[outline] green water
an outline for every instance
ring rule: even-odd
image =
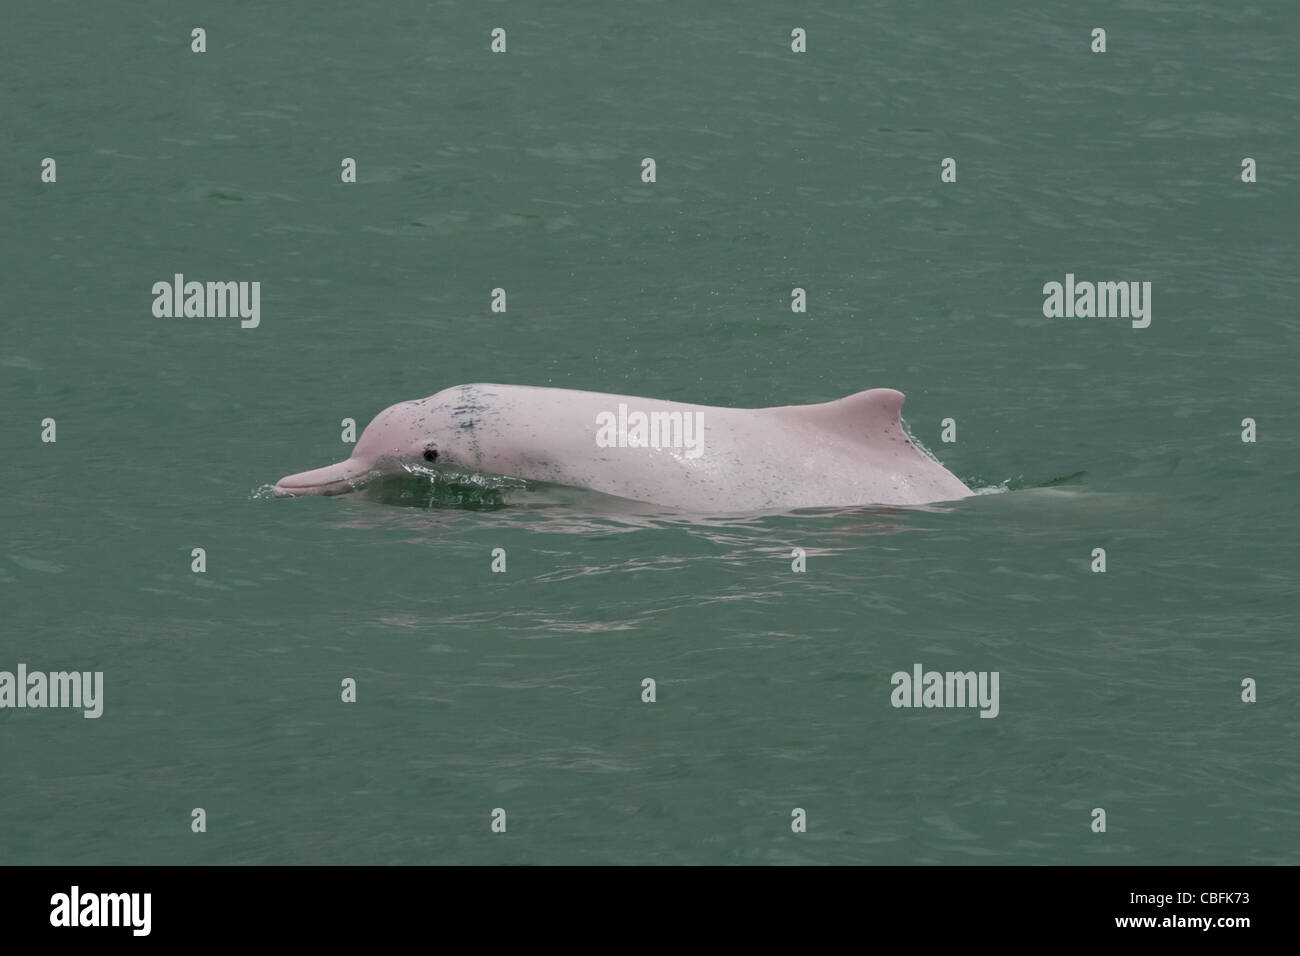
[[[548,6],[405,1],[386,4],[40,4],[7,11],[0,88],[4,498],[0,500],[0,669],[103,671],[103,717],[67,710],[0,709],[0,863],[1296,863],[1300,807],[1295,609],[1300,448],[1296,435],[1299,7],[1285,3],[968,4],[574,3]],[[411,480],[336,499],[272,500],[265,488],[281,476],[347,457],[338,424],[458,383],[551,385],[737,407],[824,401],[875,386],[902,389],[909,429],[982,496],[937,508],[694,518],[604,507],[583,494],[529,492],[460,504]],[[891,675],[914,666],[1000,673],[1000,713],[891,707]],[[1152,321],[1044,318],[1042,286],[1070,273],[1082,280],[1152,282]],[[173,277],[261,282],[261,321],[153,317],[151,285]],[[807,29],[808,53],[790,52],[792,28]],[[1095,26],[1108,29],[1106,54],[1088,50]],[[190,52],[192,27],[207,29],[207,53]],[[487,49],[495,26],[507,29],[507,53]],[[357,159],[357,183],[340,182],[342,158]],[[957,183],[939,181],[943,158],[957,159]],[[807,289],[808,312],[791,312],[792,288]],[[1240,181],[1245,156],[1258,161],[1258,183]],[[57,160],[57,183],[39,181],[45,156]],[[807,572],[791,572],[791,548],[807,550]],[[657,183],[641,182],[642,158],[657,160]],[[507,289],[508,312],[489,310],[495,287]]]

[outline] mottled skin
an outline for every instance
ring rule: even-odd
[[[453,387],[427,398],[392,405],[374,418],[344,462],[280,479],[274,490],[278,497],[347,492],[368,475],[400,471],[405,463],[433,461],[438,470],[495,474],[592,489],[606,494],[699,513],[729,513],[825,506],[912,505],[965,498],[972,490],[909,442],[898,418],[904,395],[891,389],[875,389],[823,404],[750,409],[699,406],[654,399],[539,387],[475,384]],[[621,402],[633,411],[703,413],[703,452],[692,459],[683,448],[601,447],[596,443],[598,413],[616,413]]]

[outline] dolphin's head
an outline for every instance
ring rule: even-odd
[[[449,427],[445,410],[426,399],[399,403],[380,412],[364,430],[348,459],[328,466],[284,477],[275,484],[274,492],[277,497],[291,497],[307,495],[333,495],[348,492],[364,479],[378,475],[397,473],[410,463],[421,462],[446,464],[450,459],[455,430]]]

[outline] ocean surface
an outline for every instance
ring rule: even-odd
[[[100,718],[75,709],[0,707],[0,864],[398,864],[1275,864],[1300,862],[1297,439],[1300,7],[1293,3],[682,3],[46,3],[7,9],[0,69],[0,435],[5,453],[0,516],[0,670],[103,672]],[[414,474],[340,497],[276,500],[268,488],[280,477],[348,457],[340,422],[472,381],[552,386],[742,407],[822,402],[877,386],[903,390],[908,430],[980,495],[923,509],[836,509],[777,515],[683,515],[551,487],[443,487]],[[914,669],[999,674],[999,709],[893,707],[893,674]],[[260,321],[154,315],[154,283],[259,281]],[[1043,287],[1066,280],[1150,283],[1149,319],[1046,317]]]

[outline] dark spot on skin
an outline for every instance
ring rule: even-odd
[[[452,408],[452,420],[458,428],[467,433],[469,450],[474,457],[476,464],[481,464],[483,455],[477,431],[479,419],[488,409],[479,390],[471,386],[462,386],[459,390],[460,403]]]
[[[438,457],[438,451],[431,447],[425,449],[423,457],[426,462],[435,462]]]

